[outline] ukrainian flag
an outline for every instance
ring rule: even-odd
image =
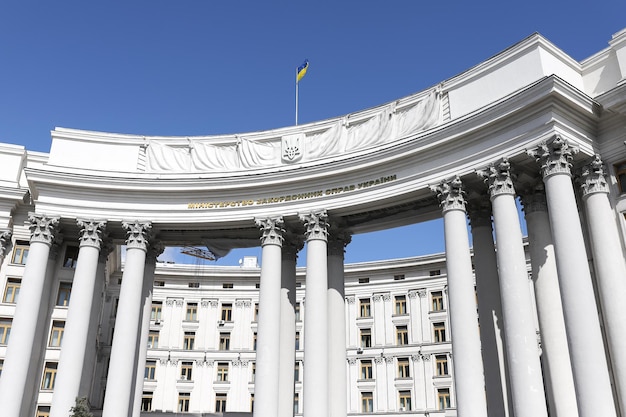
[[[309,63],[308,58],[302,65],[297,68],[296,77],[296,82],[299,82],[305,75],[309,66]]]

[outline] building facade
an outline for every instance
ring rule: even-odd
[[[607,48],[579,63],[537,33],[437,87],[361,112],[300,126],[248,134],[198,137],[151,137],[55,128],[49,154],[35,153],[14,145],[0,145],[0,242],[3,302],[0,306],[0,402],[7,417],[27,417],[48,412],[51,417],[65,417],[77,396],[87,396],[104,417],[139,416],[142,408],[162,412],[248,412],[254,403],[253,417],[302,415],[306,417],[374,413],[476,417],[623,416],[626,411],[626,292],[624,248],[626,193],[626,29],[612,36]],[[429,220],[442,217],[446,252],[441,256],[344,266],[344,252],[353,235]],[[261,267],[221,269],[156,264],[164,246],[205,246],[218,257],[237,247],[256,247],[261,244]],[[295,268],[298,252],[306,251],[306,268]],[[527,247],[520,227],[522,215],[527,226]]]

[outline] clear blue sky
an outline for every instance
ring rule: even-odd
[[[626,27],[626,0],[587,2],[532,0],[521,2],[491,1],[428,2],[420,1],[256,1],[170,0],[89,2],[4,0],[0,6],[0,142],[24,145],[28,150],[49,151],[51,129],[58,127],[153,135],[199,135],[242,132],[283,127],[294,123],[294,69],[308,57],[311,67],[300,85],[300,123],[328,118],[375,106],[424,89],[464,71],[537,31],[579,61],[608,46],[612,34]],[[441,222],[371,236],[357,236],[347,250],[347,262],[417,255],[443,250]],[[219,263],[233,263],[244,254],[240,251]],[[245,253],[260,255],[258,248]]]

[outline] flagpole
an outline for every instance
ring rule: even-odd
[[[297,79],[298,71],[296,67],[296,79],[295,77],[296,83],[295,90],[296,94],[295,101],[295,125],[298,125],[298,98],[299,94],[298,87],[298,81]]]

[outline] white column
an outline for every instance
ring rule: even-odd
[[[550,406],[551,415],[558,417],[574,417],[578,416],[577,404],[568,348],[556,264],[545,195],[542,186],[526,194],[522,198],[528,232],[529,247],[534,285],[535,295],[541,338],[542,354],[547,396]]]
[[[295,319],[296,285],[296,269],[297,253],[303,246],[302,238],[297,238],[288,233],[282,248],[281,286],[280,303],[280,363],[278,417],[293,417],[294,385],[295,347],[295,334],[296,330]]]
[[[28,382],[27,377],[29,365],[34,359],[32,355],[42,300],[49,254],[54,238],[59,219],[37,214],[29,215],[31,238],[28,258],[22,279],[19,299],[14,314],[11,333],[4,362],[0,384],[0,401],[3,417],[20,417],[22,403]]]
[[[457,407],[459,415],[466,417],[487,416],[487,410],[479,331],[471,260],[466,218],[464,193],[460,179],[457,177],[450,181],[445,181],[432,189],[438,193],[443,213],[448,284],[449,313],[452,341],[452,348],[455,359],[454,370],[456,377]]]
[[[344,265],[344,254],[346,245],[350,243],[351,237],[344,229],[333,228],[334,224],[330,227],[331,231],[328,244],[328,356],[329,417],[345,417],[347,413],[347,398],[346,335]]]
[[[475,276],[478,301],[478,310],[480,325],[480,334],[482,350],[482,357],[484,366],[488,413],[492,416],[509,416],[507,396],[506,375],[503,335],[502,310],[497,264],[491,217],[491,208],[486,196],[480,195],[471,199],[469,207],[469,214],[473,243]]]
[[[133,378],[136,365],[136,347],[142,301],[143,280],[149,231],[151,227],[150,222],[124,222],[123,227],[127,229],[126,254],[118,307],[115,324],[115,330],[112,343],[110,361],[102,417],[124,417],[129,415],[131,410],[131,393],[135,382]]]
[[[98,265],[100,251],[102,240],[101,236],[106,225],[106,221],[86,220],[77,220],[78,224],[81,228],[79,240],[80,246],[72,287],[72,294],[71,303],[69,304],[55,386],[50,416],[55,417],[67,417],[71,409],[75,404],[75,400],[79,395],[80,384],[84,366],[86,351],[88,347],[88,336]]]
[[[549,142],[528,153],[540,162],[543,176],[553,239],[566,328],[580,417],[615,417],[616,413],[599,322],[587,256],[571,178],[571,166],[572,154],[577,151],[558,135]]]
[[[256,223],[261,229],[262,260],[259,295],[259,310],[257,338],[254,417],[278,416],[278,400],[280,349],[280,319],[281,269],[282,226],[283,222],[282,217],[274,218],[256,219]]]
[[[605,333],[609,349],[618,400],[622,414],[626,413],[626,281],[626,266],[617,224],[615,216],[608,198],[608,188],[604,174],[604,167],[600,157],[596,155],[595,159],[583,169],[582,175],[583,181],[582,186],[583,196],[596,275],[596,282],[603,314]]]
[[[498,270],[504,322],[509,376],[514,414],[518,417],[547,417],[547,412],[542,373],[539,357],[539,350],[535,327],[535,321],[530,290],[519,217],[515,201],[515,194],[509,161],[505,159],[478,173],[488,182],[494,222]]]
[[[303,394],[303,416],[308,417],[328,416],[328,364],[327,295],[328,287],[327,264],[327,215],[325,210],[299,216],[306,226],[307,251],[306,300],[304,350],[305,354],[304,367]]]

